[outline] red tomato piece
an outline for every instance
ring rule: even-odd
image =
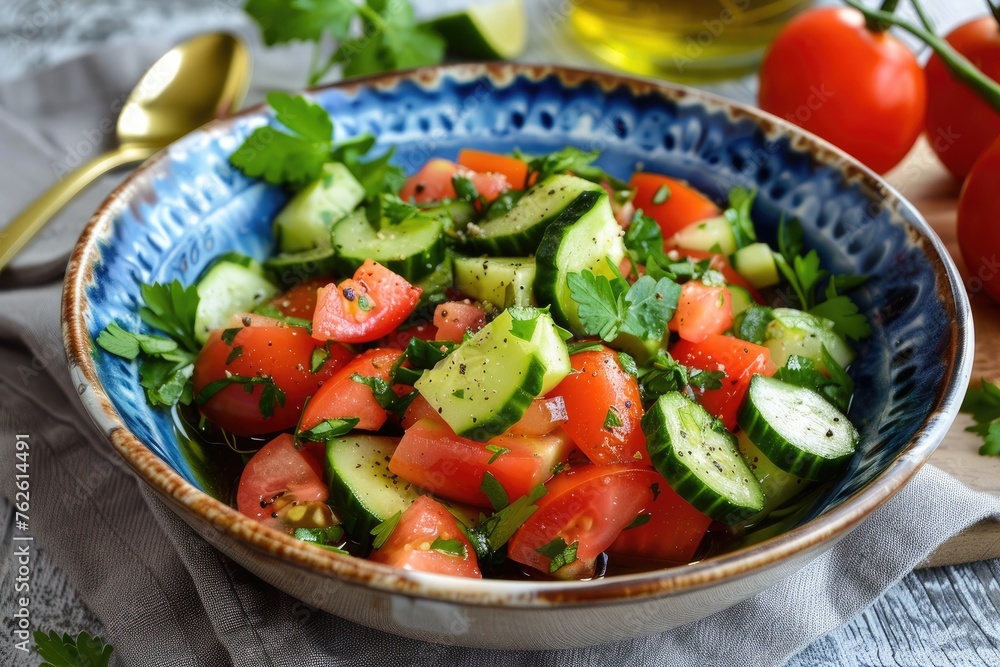
[[[514,435],[537,436],[545,435],[551,432],[568,421],[568,415],[564,398],[560,395],[535,399],[525,412],[521,419],[509,428],[509,433]]]
[[[438,413],[422,395],[417,395],[406,409],[400,421],[401,426],[405,430],[409,428],[422,419],[428,419],[436,422],[440,424],[446,424]]]
[[[477,332],[486,324],[486,314],[483,309],[466,300],[447,302],[437,305],[435,309],[433,323],[437,330],[437,340],[446,340],[461,343],[467,331]]]
[[[731,265],[725,255],[706,251],[683,249],[676,249],[667,254],[673,258],[680,259],[688,258],[697,262],[710,258],[709,268],[722,274],[727,284],[735,285],[748,290],[756,302],[763,304],[765,302],[759,291],[755,288],[740,274]]]
[[[287,529],[280,517],[296,504],[325,501],[328,497],[328,489],[313,466],[310,455],[295,447],[293,437],[286,433],[276,437],[254,454],[245,466],[241,476],[237,492],[237,507],[240,512],[259,521],[280,529]]]
[[[389,470],[412,483],[445,498],[482,507],[491,507],[489,499],[480,488],[487,470],[504,487],[510,500],[526,495],[537,485],[551,476],[552,467],[569,453],[572,444],[564,433],[557,431],[550,435],[534,437],[505,435],[495,438],[485,444],[459,437],[443,422],[432,418],[419,420],[407,428],[389,462]]]
[[[670,331],[676,331],[682,339],[694,342],[700,342],[710,335],[726,332],[733,324],[733,316],[731,294],[724,286],[708,286],[697,280],[691,280],[683,284],[676,312],[669,324]]]
[[[804,12],[788,23],[770,44],[760,68],[759,105],[765,110],[800,126],[833,143],[877,172],[885,173],[907,154],[922,130],[927,98],[925,78],[915,55],[888,31],[870,31],[861,12],[848,7],[823,7]]]
[[[348,343],[370,342],[388,334],[405,321],[415,308],[422,291],[385,267],[369,259],[355,272],[353,279],[346,280],[336,286],[331,284],[318,290],[316,307],[313,319],[313,336],[320,340],[332,340]]]
[[[420,496],[401,515],[398,522],[383,545],[370,555],[371,560],[403,569],[474,578],[482,578],[474,549],[468,539],[459,527],[455,518],[442,504],[427,496]],[[456,541],[461,548],[453,549],[456,543],[449,544],[447,549],[433,549],[432,545],[439,539],[447,542]]]
[[[705,371],[721,371],[725,373],[721,389],[695,389],[696,400],[710,413],[718,417],[730,431],[736,427],[738,415],[746,396],[752,376],[756,374],[773,375],[777,369],[771,360],[770,350],[763,346],[728,336],[711,334],[697,344],[683,339],[674,344],[670,351],[673,358],[683,365]]]
[[[355,428],[374,432],[383,426],[387,418],[387,413],[378,403],[368,385],[352,380],[352,376],[356,374],[366,377],[373,377],[388,382],[391,368],[402,354],[401,350],[389,348],[374,348],[357,356],[321,387],[310,400],[303,413],[299,428],[303,431],[311,429],[328,419],[357,417],[359,421]]]
[[[957,216],[957,233],[961,254],[965,262],[969,278],[966,284],[970,294],[974,296],[977,291],[983,290],[995,300],[1000,301],[1000,280],[997,275],[1000,270],[1000,226],[997,221],[1000,214],[1000,201],[997,197],[996,186],[1000,177],[1000,137],[985,150],[976,162],[965,183],[960,195]]]
[[[488,203],[512,187],[503,173],[478,173],[444,159],[436,158],[430,160],[415,174],[404,183],[399,195],[401,199],[418,203],[434,202],[458,197],[453,182],[454,176],[459,175],[469,179],[478,192]]]
[[[508,558],[542,572],[549,572],[550,558],[537,551],[559,537],[568,545],[576,543],[576,557],[584,567],[573,568],[575,573],[592,569],[597,556],[607,549],[626,526],[653,503],[652,485],[663,485],[663,479],[656,471],[643,464],[614,464],[610,465],[583,465],[559,474],[547,484],[548,492],[537,501],[537,510],[518,530],[508,543]]]
[[[721,215],[721,211],[717,205],[700,192],[682,181],[654,173],[636,172],[631,177],[630,186],[637,190],[633,202],[636,209],[640,209],[659,224],[665,239],[669,238],[689,224]]]
[[[309,320],[313,320],[317,299],[317,291],[331,282],[328,278],[310,278],[287,290],[270,301],[284,316]]]
[[[238,436],[249,436],[276,432],[295,426],[307,398],[312,395],[354,355],[341,345],[330,344],[328,360],[314,374],[311,370],[313,351],[324,346],[310,336],[306,328],[283,326],[247,326],[236,332],[231,345],[222,340],[222,331],[213,332],[197,357],[192,378],[195,397],[210,383],[231,376],[269,378],[284,395],[284,404],[274,403],[272,417],[265,418],[259,404],[265,386],[256,384],[248,394],[242,385],[231,383],[198,407],[209,421]]]
[[[608,548],[608,553],[618,556],[659,561],[661,565],[665,562],[671,564],[687,564],[692,560],[712,521],[710,517],[700,512],[683,499],[671,488],[666,480],[662,478],[654,494],[654,500],[640,513],[650,515],[645,524],[623,530]]]
[[[475,172],[484,173],[498,173],[504,175],[512,187],[516,189],[525,189],[528,172],[528,164],[522,160],[509,156],[466,148],[459,151],[457,162],[461,166],[465,167]]]
[[[581,352],[570,357],[572,372],[549,393],[548,397],[561,397],[565,404],[567,420],[563,427],[570,437],[592,462],[600,464],[621,463],[641,461],[648,464],[649,458],[640,422],[642,415],[641,397],[637,381],[621,367],[616,352],[605,347],[598,351]]]
[[[430,323],[419,323],[409,327],[395,330],[383,337],[378,343],[379,347],[390,347],[397,348],[402,350],[406,348],[412,338],[416,338],[427,341],[437,340],[437,328]]]

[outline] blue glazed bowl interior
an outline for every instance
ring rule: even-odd
[[[377,150],[395,149],[394,160],[411,173],[432,156],[454,157],[462,146],[504,152],[516,147],[533,154],[570,146],[601,150],[600,166],[625,179],[638,167],[688,180],[721,203],[732,186],[742,185],[758,192],[752,215],[764,240],[772,241],[781,216],[796,216],[804,226],[807,246],[818,249],[825,266],[837,273],[866,273],[873,278],[852,295],[872,323],[874,336],[857,344],[858,358],[850,370],[858,389],[849,415],[862,433],[861,445],[848,473],[800,521],[839,505],[878,476],[905,449],[937,402],[948,372],[946,351],[954,345],[954,313],[943,301],[935,284],[946,279],[928,256],[932,245],[907,225],[927,229],[910,206],[868,186],[855,167],[850,175],[841,157],[818,159],[780,127],[714,99],[681,91],[671,93],[548,74],[489,78],[483,70],[452,68],[422,79],[321,90],[312,95],[332,115],[338,141],[367,131],[378,137]],[[110,321],[138,329],[139,283],[177,279],[190,285],[214,256],[232,250],[263,259],[272,251],[271,220],[287,198],[284,191],[247,178],[229,166],[228,156],[253,129],[269,121],[264,111],[255,111],[187,136],[147,169],[138,193],[117,215],[87,292],[86,326],[93,340]],[[99,379],[128,428],[187,481],[217,498],[225,493],[210,464],[211,454],[178,440],[172,415],[147,405],[135,364],[95,349],[93,353]]]

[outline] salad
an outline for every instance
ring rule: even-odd
[[[782,220],[774,248],[758,238],[751,214],[755,193],[736,187],[722,206],[681,180],[639,169],[624,182],[593,164],[598,155],[570,147],[544,156],[462,149],[453,159],[433,158],[408,178],[366,135],[335,144],[330,116],[303,97],[269,96],[279,126],[257,129],[230,158],[237,169],[289,189],[290,199],[272,222],[277,253],[262,262],[232,253],[215,258],[194,285],[144,284],[140,319],[155,333],[131,331],[113,322],[95,340],[100,350],[135,361],[150,404],[175,410],[196,432],[239,453],[241,471],[232,503],[241,513],[307,542],[398,567],[469,577],[590,578],[616,572],[688,563],[736,542],[774,533],[843,472],[860,437],[847,416],[854,385],[845,369],[856,356],[850,343],[872,332],[847,293],[864,282],[864,276],[831,275],[805,246],[797,222]]]

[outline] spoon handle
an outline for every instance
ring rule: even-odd
[[[116,149],[97,156],[74,170],[56,183],[13,219],[9,225],[0,231],[0,272],[13,258],[37,233],[44,225],[70,201],[100,176],[117,167],[143,161],[155,153],[157,149],[152,147],[134,146],[121,146]]]

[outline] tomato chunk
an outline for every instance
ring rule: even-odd
[[[485,444],[459,437],[442,420],[424,417],[407,428],[389,463],[390,471],[412,483],[445,498],[482,507],[491,507],[490,499],[481,489],[485,473],[489,472],[506,491],[511,500],[529,493],[533,487],[551,477],[552,467],[569,453],[572,443],[562,431],[555,431],[549,435],[535,437],[504,435],[493,439]]]
[[[295,448],[293,437],[286,433],[273,439],[252,456],[246,465],[241,476],[237,493],[237,507],[240,512],[257,520],[282,530],[291,530],[290,525],[282,520],[293,507],[310,503],[321,503],[328,498],[328,490],[307,452]],[[317,505],[309,509],[323,513],[324,521],[332,521],[332,514]]]
[[[564,401],[567,420],[563,427],[571,438],[590,460],[598,464],[640,462],[650,463],[640,422],[642,415],[641,397],[637,381],[621,367],[616,352],[603,346],[601,350],[576,353],[570,357],[572,372],[549,393],[548,397],[561,397]]]
[[[479,195],[489,202],[511,188],[511,184],[503,173],[479,173],[438,157],[430,160],[415,174],[404,183],[399,195],[401,199],[418,203],[425,203],[457,198],[452,178],[458,175],[469,179]]]
[[[331,282],[328,278],[309,278],[272,299],[271,303],[286,317],[291,317],[312,320],[316,306],[318,290]]]
[[[371,560],[403,569],[474,578],[482,578],[474,549],[468,539],[459,527],[456,519],[442,504],[427,496],[420,496],[402,514],[398,522],[383,545],[370,555]]]
[[[413,286],[400,276],[370,259],[364,262],[351,279],[346,280],[336,286],[331,284],[318,290],[316,307],[313,319],[313,336],[320,340],[331,340],[347,343],[359,343],[373,341],[393,331],[412,313],[422,292],[421,288]]]
[[[504,175],[512,187],[516,189],[525,189],[528,172],[528,164],[522,160],[505,155],[472,149],[460,149],[458,156],[458,164],[478,173],[496,173]]]
[[[721,215],[721,210],[710,200],[697,190],[682,181],[658,174],[642,172],[632,174],[630,185],[637,191],[633,201],[635,209],[641,209],[644,214],[654,219],[660,226],[665,239],[670,238],[688,224]]]
[[[402,354],[401,350],[390,348],[374,348],[359,355],[346,365],[321,387],[310,400],[302,415],[300,430],[309,430],[326,420],[356,417],[360,420],[355,428],[372,431],[378,430],[386,421],[387,413],[376,400],[369,385],[350,379],[354,374],[375,378],[388,382],[392,366]]]
[[[653,502],[639,514],[648,514],[648,520],[643,524],[623,530],[609,547],[608,552],[617,556],[625,556],[658,561],[674,564],[686,564],[691,562],[711,523],[711,518],[697,510],[682,498],[662,479],[654,491]]]
[[[755,373],[770,376],[776,372],[776,367],[771,360],[770,350],[766,347],[728,336],[713,334],[696,343],[682,339],[674,344],[670,350],[672,357],[685,366],[706,371],[721,371],[725,373],[721,389],[694,389],[696,398],[708,412],[718,417],[729,430],[734,429],[752,377]]]
[[[748,290],[757,303],[764,304],[765,302],[759,291],[755,288],[739,273],[732,266],[723,254],[687,249],[670,250],[669,256],[679,259],[687,258],[697,262],[710,258],[709,268],[721,273],[727,284],[738,286]]]
[[[682,339],[694,342],[700,342],[710,335],[722,333],[730,328],[733,322],[732,300],[730,292],[724,286],[708,286],[697,280],[691,280],[683,284],[676,312],[669,324],[670,330],[677,332]]]
[[[547,484],[548,492],[537,501],[537,510],[517,531],[508,544],[508,555],[512,560],[542,572],[550,573],[550,557],[537,551],[561,537],[567,545],[576,544],[576,558],[581,562],[569,573],[584,576],[592,572],[597,556],[607,549],[626,526],[630,524],[653,503],[653,484],[663,484],[663,478],[654,470],[641,464],[589,465],[572,468],[559,474]]]
[[[239,328],[230,344],[223,340],[221,331],[213,332],[196,359],[192,380],[196,398],[211,383],[228,379],[232,383],[224,387],[199,406],[203,415],[213,423],[238,436],[260,435],[291,428],[297,423],[306,399],[335,374],[353,355],[341,345],[331,344],[326,362],[313,373],[311,363],[314,352],[323,346],[310,336],[306,328],[283,326],[250,326]],[[265,386],[257,383],[248,394],[244,385],[231,381],[233,376],[266,380],[282,393],[283,398],[268,401],[274,413],[269,417],[265,416],[260,403]]]
[[[436,305],[433,322],[437,330],[437,340],[449,340],[460,344],[463,340],[467,331],[477,332],[486,324],[486,314],[483,309],[467,301],[452,301]]]
[[[521,419],[509,428],[509,433],[516,435],[538,436],[550,433],[569,420],[564,397],[560,396],[552,396],[535,399],[525,412]]]

